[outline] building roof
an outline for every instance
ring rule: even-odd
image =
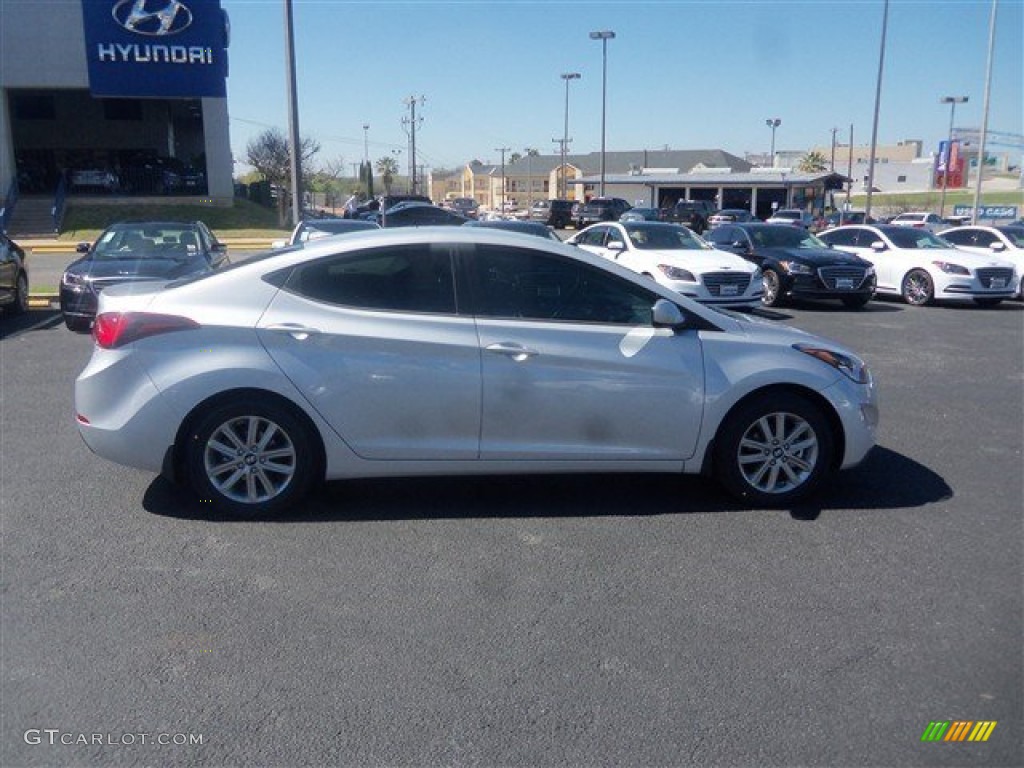
[[[833,177],[837,180],[845,183],[851,181],[843,174],[827,172],[807,173],[773,170],[741,173],[703,172],[669,174],[665,173],[643,174],[605,174],[605,184],[660,186],[708,186],[741,187],[790,186],[811,185]],[[600,175],[587,176],[568,180],[568,184],[600,184]]]
[[[651,150],[611,151],[605,153],[606,176],[610,173],[627,174],[645,169],[675,169],[680,173],[685,173],[697,168],[727,168],[733,172],[746,172],[752,168],[751,164],[739,157],[719,149],[699,150]],[[553,171],[561,162],[560,153],[519,158],[515,163],[507,163],[505,167],[506,175],[537,175]],[[566,163],[587,174],[600,172],[601,160],[600,151],[583,154],[567,153]]]

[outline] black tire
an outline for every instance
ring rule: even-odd
[[[741,500],[763,506],[775,507],[788,505],[813,493],[832,471],[835,448],[835,437],[829,422],[819,406],[802,396],[792,393],[776,391],[744,402],[731,413],[720,427],[715,441],[714,458],[715,475],[729,493]]]
[[[186,447],[185,462],[189,482],[202,502],[208,502],[232,516],[250,519],[273,515],[297,504],[305,497],[317,476],[319,463],[315,440],[306,422],[289,408],[269,398],[257,397],[241,402],[223,403],[202,414],[190,430]],[[232,455],[224,447],[234,447]]]
[[[867,305],[870,300],[871,296],[848,296],[840,298],[845,308],[854,309],[860,309]]]
[[[771,269],[763,269],[762,277],[764,292],[762,298],[762,302],[765,306],[772,307],[780,305],[783,301],[782,292],[781,280],[777,272]]]
[[[24,273],[20,273],[17,278],[15,286],[14,300],[7,310],[11,315],[19,315],[25,313],[28,309],[28,303],[29,293],[27,277]]]
[[[995,307],[1002,303],[1003,299],[1001,298],[975,298],[974,301],[978,306],[986,308]]]
[[[67,329],[73,332],[87,332],[90,330],[92,322],[91,318],[79,317],[64,315],[64,321]]]
[[[901,296],[908,305],[915,306],[924,306],[931,303],[934,299],[934,286],[931,276],[924,269],[913,269],[905,275],[901,283]]]

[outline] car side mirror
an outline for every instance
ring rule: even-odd
[[[284,240],[275,240],[271,242],[271,249],[274,250],[280,249],[286,247],[288,241]]]
[[[730,243],[730,247],[739,250],[747,250],[747,244],[743,241],[736,241]]]
[[[658,299],[653,306],[652,311],[652,322],[655,327],[666,327],[674,329],[682,329],[686,324],[686,319],[678,305],[665,299]]]
[[[625,250],[624,242],[618,241],[609,241],[606,246],[610,250],[617,251],[621,251]]]
[[[86,242],[81,242],[76,245],[76,252],[84,254],[89,252],[90,247],[90,243]]]
[[[990,245],[990,249],[995,252],[1001,252],[1006,250],[1006,244],[1000,241],[995,241]]]
[[[881,252],[887,249],[883,241],[878,240],[873,242],[872,242],[870,247],[872,251],[877,252]]]

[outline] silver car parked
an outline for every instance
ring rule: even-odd
[[[877,411],[873,377],[854,353],[836,344],[783,326],[711,310],[606,260],[554,241],[479,228],[388,229],[309,242],[304,249],[264,254],[209,276],[172,283],[114,287],[101,293],[93,356],[75,383],[77,426],[92,451],[113,461],[187,480],[201,497],[236,515],[254,517],[294,506],[319,481],[360,477],[510,473],[623,472],[713,473],[734,494],[754,504],[787,505],[819,488],[833,470],[858,464],[874,444]]]

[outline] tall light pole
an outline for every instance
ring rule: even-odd
[[[982,186],[982,180],[985,162],[985,148],[988,125],[995,33],[997,14],[997,0],[993,0],[991,9],[985,82],[983,104],[983,113],[980,142],[978,154],[978,167],[972,214],[972,224],[977,224],[979,216]]]
[[[368,131],[370,127],[369,124],[363,124],[362,128],[364,132],[364,162],[367,163],[369,162],[368,153]]]
[[[950,119],[944,161],[940,156],[940,161],[943,165],[943,171],[940,201],[940,210],[939,214],[940,218],[944,217],[944,212],[948,179],[951,168],[951,162],[953,158],[952,148],[955,108],[957,103],[966,103],[969,97],[965,96],[945,96],[940,99],[940,103],[945,104],[950,104]]]
[[[776,117],[777,118],[770,118],[766,119],[766,124],[771,130],[771,137],[770,154],[769,156],[771,167],[775,167],[775,134],[777,129],[782,123],[781,119]]]
[[[875,163],[877,148],[878,120],[880,112],[881,92],[884,68],[888,15],[889,1],[885,0],[883,8],[883,18],[881,36],[879,61],[876,86],[871,143],[869,157],[868,180],[868,187],[866,192],[865,209],[865,222],[870,217],[874,184]]]
[[[600,175],[600,186],[599,195],[603,197],[605,193],[606,161],[606,103],[607,59],[607,40],[616,38],[614,31],[608,30],[590,32],[589,37],[594,40],[601,40],[602,44],[602,105]]]
[[[839,129],[838,127],[831,128],[831,151],[830,172],[834,173],[835,171],[836,136]]]
[[[293,22],[292,5],[291,0],[285,0],[285,37],[287,72],[287,89],[289,120],[290,172],[292,191],[292,225],[297,226],[301,219],[303,206],[302,202],[301,155],[301,141],[299,132]]]
[[[563,138],[561,144],[561,165],[559,179],[559,188],[558,195],[560,199],[564,199],[567,194],[565,175],[565,170],[567,146],[570,140],[568,136],[569,100],[569,81],[582,78],[580,73],[572,72],[574,73],[563,73],[559,76],[565,81],[565,98],[564,127]]]

